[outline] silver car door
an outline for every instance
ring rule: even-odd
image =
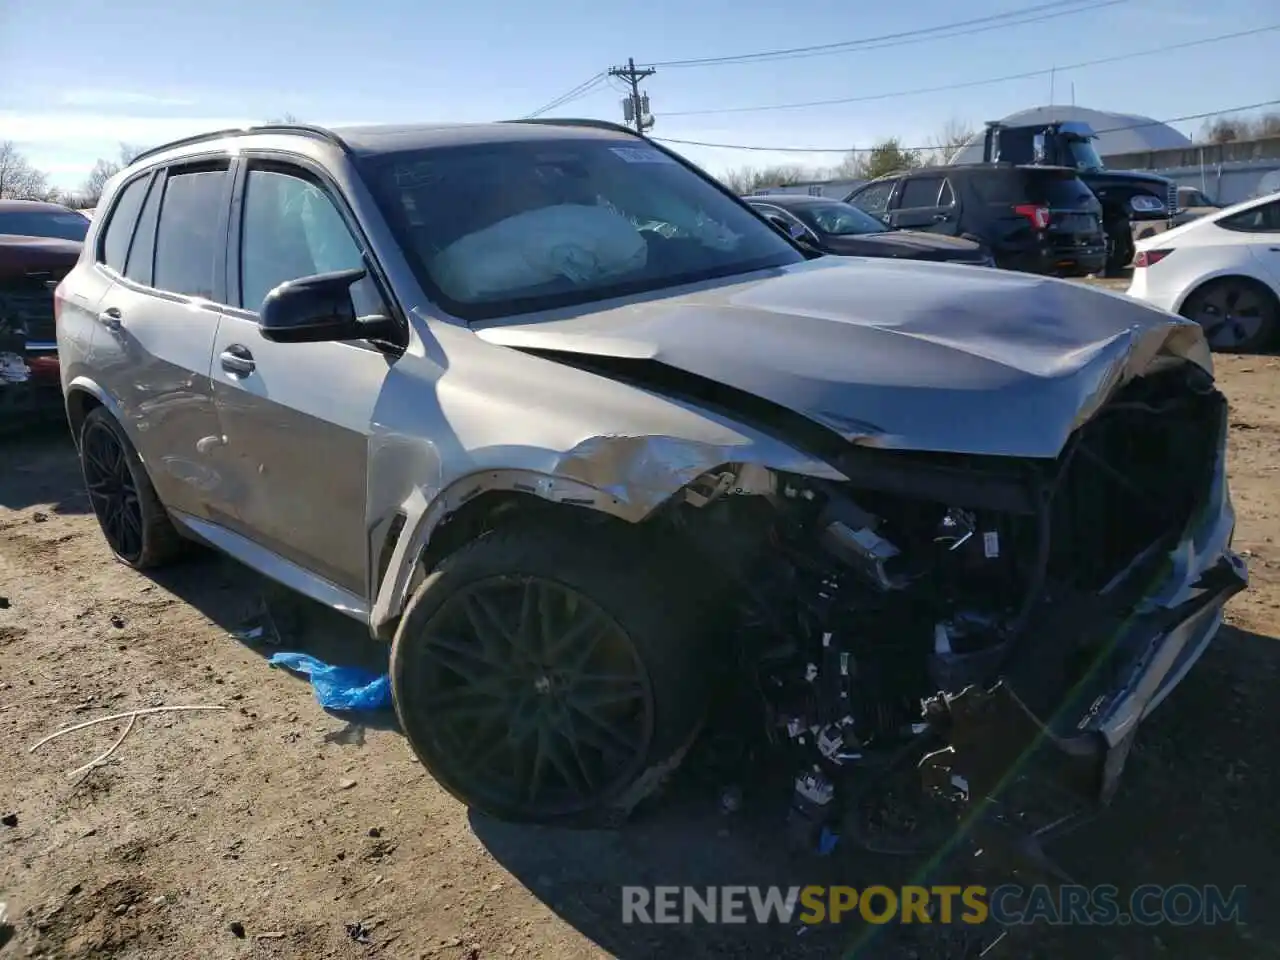
[[[115,401],[161,499],[168,508],[198,517],[208,517],[221,478],[215,461],[220,432],[208,375],[225,279],[225,234],[230,195],[229,162],[220,159],[159,170],[153,177],[122,267],[104,263],[97,268],[114,281],[96,306],[99,327],[92,346],[102,386]],[[104,259],[119,256],[113,220],[104,234]],[[113,217],[125,214],[125,195]]]
[[[366,529],[367,457],[372,418],[392,358],[367,342],[276,343],[264,339],[258,329],[258,309],[267,292],[283,282],[325,272],[362,267],[364,257],[335,191],[312,172],[292,165],[247,158],[238,177],[232,216],[236,227],[228,271],[238,292],[217,333],[213,374],[215,403],[226,444],[224,455],[236,479],[232,507],[242,534],[278,556],[364,599],[369,563]],[[381,311],[382,298],[369,278],[352,288],[359,314]]]

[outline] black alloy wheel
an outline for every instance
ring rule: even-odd
[[[127,454],[115,432],[100,419],[86,424],[81,441],[81,450],[85,482],[92,505],[104,535],[113,552],[128,563],[135,563],[143,552],[143,520],[137,487],[127,461]]]
[[[610,544],[608,535],[572,523],[567,525],[489,533],[447,558],[418,588],[398,629],[392,650],[391,681],[397,711],[413,749],[440,783],[463,802],[502,819],[523,822],[586,821],[601,815],[616,819],[657,786],[652,770],[672,768],[692,739],[705,704],[704,671],[697,668],[699,637],[675,592],[655,587],[654,566],[627,555],[627,539]]]
[[[647,755],[654,728],[654,702],[647,674],[624,630],[592,601],[563,584],[535,577],[500,576],[476,582],[448,597],[422,636],[422,708],[435,732],[435,756],[444,776],[467,794],[498,805],[516,804],[538,819],[571,815],[591,807],[598,796],[633,778]]]
[[[103,407],[89,411],[81,427],[79,450],[83,476],[92,507],[108,545],[118,559],[137,570],[157,566],[176,558],[185,546],[159,499],[136,451],[120,426]]]

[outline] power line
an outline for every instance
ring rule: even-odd
[[[527,115],[524,119],[533,119],[551,110],[584,96],[605,80],[607,75],[605,71],[601,71],[540,108]]]
[[[660,137],[653,137],[657,142],[690,146],[731,149],[750,151],[789,153],[826,153],[843,155],[874,152],[877,148],[793,147],[782,147],[719,143]],[[1171,118],[1164,120],[1149,120],[1133,124],[1093,131],[1099,135],[1168,124],[1203,119],[1280,105],[1280,100],[1272,100],[1202,113]],[[933,150],[936,146],[899,147],[904,152]]]
[[[1016,11],[1012,11],[893,33],[817,45],[761,51],[755,53],[652,62],[651,66],[681,68],[756,62],[832,53],[878,45],[895,45],[899,42],[915,42],[926,39],[937,39],[933,34],[948,36],[946,32],[965,27],[980,26],[984,29],[996,29],[1019,25],[1024,17],[1049,11],[1058,11],[1026,22],[1036,22],[1040,19],[1074,14],[1102,7],[1116,5],[1129,0],[1102,0],[1083,6],[1084,0],[1054,0]]]
[[[795,109],[876,101],[916,95],[936,93],[1051,75],[1055,73],[1111,63],[1219,42],[1280,30],[1280,23],[1262,27],[1131,52],[1125,54],[978,80],[955,82],[944,85],[857,96],[788,103],[682,111],[663,111],[663,118]]]

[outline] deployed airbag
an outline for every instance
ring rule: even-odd
[[[578,286],[590,286],[643,269],[647,259],[647,244],[630,220],[603,206],[562,204],[520,213],[460,238],[435,256],[432,265],[433,278],[450,298],[468,302],[494,299],[564,278]]]

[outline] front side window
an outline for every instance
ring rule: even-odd
[[[132,180],[119,191],[115,202],[108,215],[108,219],[100,250],[99,260],[120,274],[124,272],[131,238],[147,189],[150,178],[144,175]]]
[[[42,210],[29,211],[23,210],[0,210],[0,234],[69,240],[82,242],[86,235],[90,221],[80,213],[74,211]]]
[[[848,202],[869,213],[878,216],[886,211],[894,188],[897,183],[896,179],[872,184],[860,190],[849,198]]]
[[[154,285],[158,289],[209,300],[214,298],[214,267],[216,254],[224,249],[221,227],[223,207],[227,202],[228,170],[224,167],[210,169],[174,169],[169,172],[161,205],[155,243]]]
[[[641,141],[599,137],[575,139],[533,139],[392,153],[365,159],[366,173],[377,200],[423,284],[453,313],[466,320],[493,318],[595,301],[801,262],[804,256],[753,213],[672,157]]]
[[[318,185],[300,176],[268,169],[251,169],[246,178],[240,251],[241,307],[257,312],[267,294],[282,283],[324,273],[364,268],[361,250],[333,202]],[[357,296],[362,280],[353,290],[357,310],[362,316],[365,312]]]
[[[1271,233],[1280,231],[1280,201],[1269,202],[1218,220],[1217,226],[1227,229],[1242,232]]]

